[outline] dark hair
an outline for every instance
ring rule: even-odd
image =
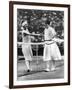
[[[47,19],[46,24],[50,25],[50,21],[48,20]]]

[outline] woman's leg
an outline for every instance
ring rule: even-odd
[[[50,71],[50,59],[51,61],[50,52],[50,46],[49,45],[45,45],[44,52],[44,56],[43,57],[45,62],[46,60],[46,67],[45,71]]]
[[[30,64],[29,60],[25,60],[25,64],[26,64],[28,70],[27,70],[29,73],[30,69]]]
[[[48,61],[46,61],[46,67],[45,71],[47,72],[50,71],[50,60]]]
[[[22,49],[25,60],[25,63],[28,70],[27,70],[29,73],[30,69],[30,61],[32,61],[32,51],[30,46],[24,47],[26,48],[22,47],[24,48]]]
[[[55,69],[55,60],[51,60],[51,71],[54,71]]]

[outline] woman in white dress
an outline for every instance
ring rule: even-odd
[[[28,73],[31,69],[30,68],[30,61],[32,61],[32,57],[33,55],[32,51],[31,44],[28,43],[31,43],[31,38],[29,34],[30,34],[28,30],[28,25],[27,21],[24,21],[22,24],[22,28],[21,26],[22,32],[23,43],[22,46],[22,50],[25,60],[26,65],[28,70],[27,69]]]
[[[46,61],[46,67],[45,71],[55,70],[55,60],[61,60],[61,55],[58,47],[56,43],[56,41],[54,41],[55,35],[56,37],[56,32],[55,31],[50,25],[50,21],[47,21],[46,24],[44,32],[44,35],[45,43],[43,57],[44,61]]]

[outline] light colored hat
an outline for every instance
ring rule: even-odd
[[[23,22],[22,25],[23,26],[27,24],[28,24],[27,21],[27,20]]]

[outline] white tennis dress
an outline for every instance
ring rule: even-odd
[[[22,35],[23,39],[22,50],[23,54],[25,58],[25,60],[27,60],[31,61],[32,59],[33,54],[32,53],[31,45],[29,44],[31,41],[31,39],[29,35],[24,36],[23,34],[26,33],[30,34],[29,33],[29,31],[28,30],[24,31],[23,29]]]
[[[53,38],[56,34],[55,30],[51,27],[49,25],[49,28],[45,28],[44,33],[44,38],[46,41],[44,48],[44,50],[43,57],[44,61],[53,60],[61,60],[61,55],[58,47],[55,41],[52,41],[52,37]],[[51,40],[51,41],[47,41],[47,40]]]

